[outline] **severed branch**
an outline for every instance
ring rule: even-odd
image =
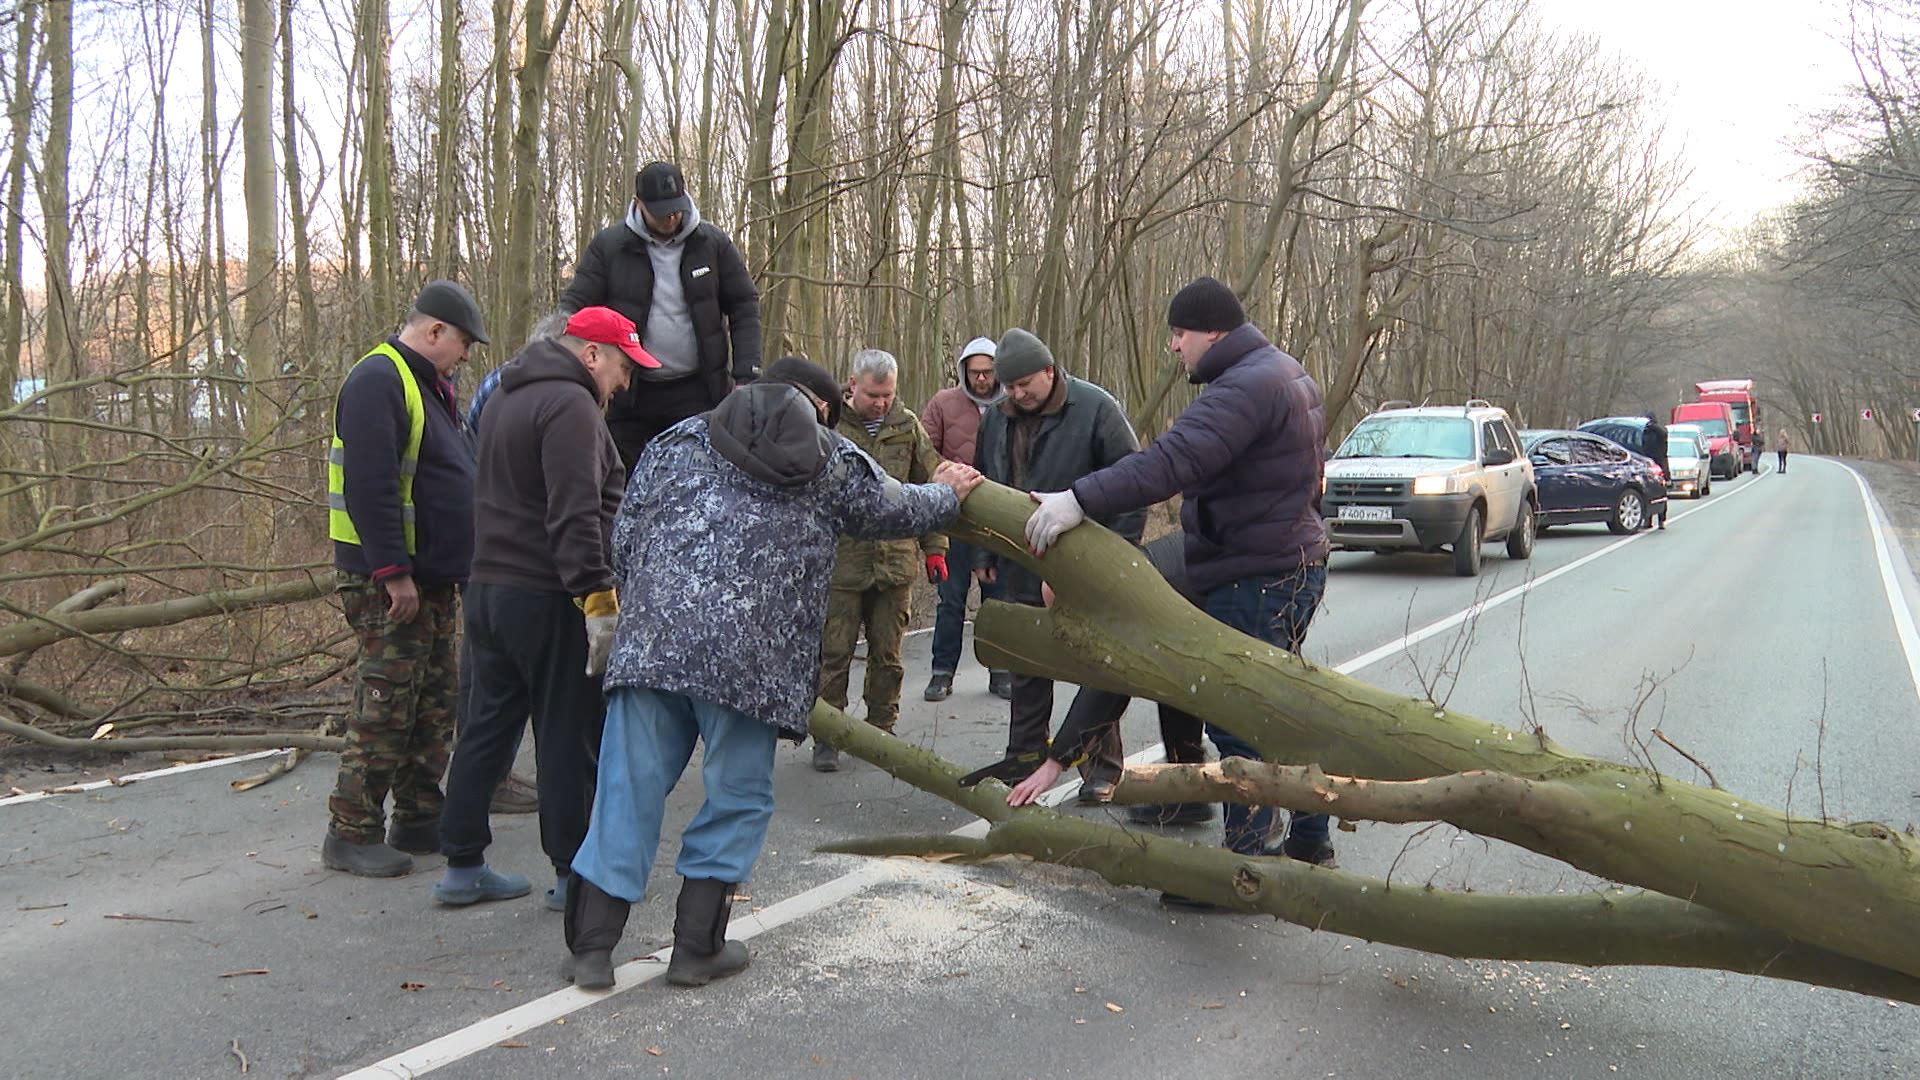
[[[114,578],[101,581],[80,590],[49,608],[47,614],[56,618],[92,609],[123,592],[127,584],[125,579]],[[38,649],[29,648],[13,656],[9,666],[9,673],[17,677]]]
[[[1005,805],[1006,787],[994,780],[966,790],[952,785],[959,768],[818,702],[811,716],[812,735],[968,810],[991,810],[984,838],[949,834],[864,839],[822,846],[821,852],[976,861],[1015,856],[1094,871],[1113,884],[1171,891],[1249,913],[1263,913],[1301,926],[1459,958],[1553,961],[1591,966],[1644,965],[1730,970],[1920,1003],[1920,979],[1740,922],[1710,909],[1658,893],[1615,889],[1578,896],[1507,896],[1394,886],[1389,882],[1282,858],[1250,857],[1033,807],[1012,810]],[[1252,782],[1252,774],[1204,788],[1201,767],[1176,765],[1138,776],[1132,768],[1118,790],[1172,799]],[[1292,794],[1313,794],[1310,784]],[[1370,816],[1343,805],[1352,816]]]
[[[988,483],[970,495],[951,534],[1043,572],[1058,597],[1051,610],[987,602],[976,619],[976,653],[985,666],[1041,675],[1172,704],[1236,732],[1276,762],[1313,762],[1344,775],[1403,781],[1483,771],[1578,792],[1583,814],[1536,817],[1508,814],[1495,805],[1461,807],[1459,826],[1566,862],[1594,876],[1689,899],[1746,923],[1920,978],[1920,843],[1885,824],[1806,821],[1724,792],[1661,777],[1656,773],[1574,753],[1547,739],[1367,685],[1224,627],[1179,598],[1132,545],[1095,525],[1075,528],[1039,561],[1019,541],[1032,502],[1012,490]]]

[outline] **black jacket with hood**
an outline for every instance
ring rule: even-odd
[[[603,420],[593,378],[574,353],[553,338],[533,341],[502,369],[499,389],[485,404],[477,461],[472,581],[582,597],[612,587],[615,579],[610,555],[612,524],[624,493],[625,473],[619,453]]]
[[[762,349],[758,295],[739,250],[721,229],[697,218],[696,210],[681,242],[680,276],[699,349],[700,373],[711,406],[718,403],[736,383],[750,383],[760,376]],[[573,278],[558,303],[568,312],[595,305],[611,307],[633,321],[644,336],[654,292],[654,266],[645,239],[624,219],[601,230],[582,253]],[[607,423],[618,429],[650,386],[638,378],[627,391],[615,395],[607,410]]]

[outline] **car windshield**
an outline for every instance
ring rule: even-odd
[[[1698,418],[1687,421],[1696,426],[1710,437],[1723,437],[1729,434],[1727,422],[1722,418]]]
[[[1698,445],[1692,436],[1687,434],[1670,435],[1668,448],[1669,458],[1692,457],[1696,458],[1703,456]]]
[[[1401,457],[1419,458],[1472,459],[1474,444],[1472,422],[1465,418],[1422,416],[1371,417],[1361,422],[1347,438],[1336,454],[1335,458]]]

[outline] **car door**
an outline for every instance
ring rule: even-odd
[[[1533,466],[1537,496],[1544,516],[1575,508],[1569,486],[1572,440],[1566,437],[1556,437],[1542,440],[1535,445],[1529,456]]]
[[[1592,436],[1577,438],[1571,448],[1570,486],[1576,510],[1589,515],[1610,509],[1618,482],[1614,475],[1617,464],[1627,459],[1627,451],[1607,440]]]
[[[1603,446],[1599,448],[1605,455],[1605,461],[1600,465],[1599,475],[1604,477],[1604,487],[1596,492],[1602,505],[1610,507],[1617,501],[1622,490],[1629,486],[1637,486],[1640,476],[1640,467],[1635,464],[1631,453],[1617,446]]]
[[[1504,530],[1511,527],[1516,519],[1527,465],[1505,423],[1496,418],[1481,422],[1481,458],[1488,503],[1488,528]],[[1495,450],[1504,450],[1510,459],[1500,466],[1485,464]]]

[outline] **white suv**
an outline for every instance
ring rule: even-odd
[[[1393,401],[1360,422],[1326,463],[1322,510],[1333,546],[1349,550],[1438,552],[1450,548],[1456,574],[1478,575],[1483,541],[1504,541],[1510,558],[1528,559],[1535,539],[1538,503],[1532,469],[1505,411],[1476,398],[1461,406],[1417,407]]]

